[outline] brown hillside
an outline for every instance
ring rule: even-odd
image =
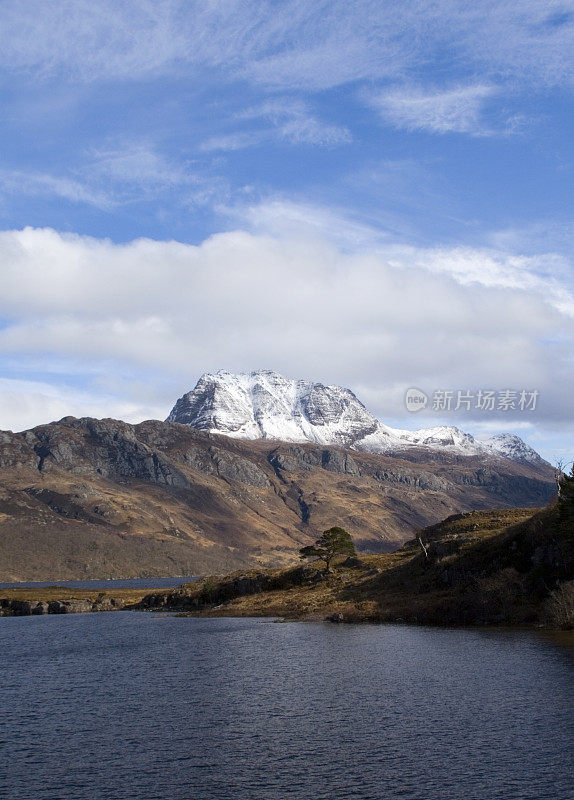
[[[133,426],[119,421],[69,418],[21,433],[0,432],[0,580],[35,580],[204,574],[257,565],[286,565],[296,560],[299,547],[312,541],[319,531],[336,523],[350,530],[359,551],[388,553],[412,536],[412,531],[453,513],[478,508],[544,504],[554,492],[552,469],[496,459],[452,457],[420,451],[420,460],[366,454],[310,444],[295,445],[266,441],[242,441],[195,431],[184,425],[152,421]]]
[[[533,515],[531,509],[477,511],[453,516],[421,532],[421,538],[427,549],[427,556],[416,538],[392,554],[341,559],[332,574],[325,573],[322,561],[286,570],[243,572],[186,585],[173,590],[150,594],[142,600],[140,608],[177,610],[194,615],[237,616],[274,616],[289,619],[330,619],[343,622],[408,622],[445,625],[521,625],[543,624],[560,627],[574,627],[574,529],[560,530],[557,526],[557,509],[555,505]]]

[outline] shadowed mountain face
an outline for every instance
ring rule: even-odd
[[[380,552],[393,549],[412,536],[413,529],[436,522],[450,514],[469,509],[544,505],[554,493],[553,471],[549,466],[412,448],[400,456],[357,452],[318,444],[235,439],[192,429],[185,425],[152,421],[133,426],[119,421],[69,418],[21,433],[0,432],[0,580],[186,575],[226,571],[251,565],[287,564],[297,559],[298,549],[314,540],[320,531],[335,524],[347,528],[361,551]]]

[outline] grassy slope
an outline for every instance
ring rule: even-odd
[[[361,557],[354,563],[339,562],[332,575],[324,576],[319,569],[307,568],[243,572],[222,578],[212,578],[146,599],[145,607],[172,607],[195,614],[222,616],[278,616],[288,618],[309,619],[340,615],[344,621],[400,621],[437,624],[535,624],[545,621],[548,596],[559,581],[571,581],[574,577],[574,530],[558,535],[555,528],[556,510],[555,506],[533,514],[532,509],[471,512],[451,517],[439,524],[426,529],[423,536],[429,546],[430,560],[425,558],[417,541],[409,542],[400,550],[391,554]]]
[[[409,541],[401,550],[385,555],[365,555],[337,563],[332,573],[326,576],[318,564],[306,564],[294,568],[241,571],[222,577],[213,577],[172,590],[112,590],[102,593],[100,599],[119,598],[125,607],[155,610],[175,610],[201,616],[274,616],[289,619],[321,619],[334,616],[349,622],[379,622],[398,621],[434,624],[557,624],[567,628],[574,619],[574,523],[554,504],[533,514],[532,509],[478,511],[455,515],[422,531],[429,555],[426,559],[417,540]],[[69,600],[94,602],[99,592],[53,588],[0,590],[1,599],[32,601]],[[561,615],[551,608],[559,598]]]

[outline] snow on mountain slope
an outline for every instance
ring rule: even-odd
[[[338,444],[349,447],[356,441],[375,431],[379,423],[364,407],[350,390],[298,380],[290,380],[270,371],[260,371],[249,374],[233,374],[222,371],[215,374],[206,374],[201,377],[194,390],[179,399],[167,420],[188,424],[195,428],[247,439],[267,438],[293,442],[311,441],[321,444]]]
[[[503,434],[481,441],[455,427],[441,426],[413,431],[390,428],[375,418],[349,389],[301,380],[290,380],[272,371],[263,370],[245,374],[234,374],[224,371],[203,374],[193,390],[179,399],[166,421],[183,423],[197,429],[245,439],[273,439],[290,442],[308,441],[326,445],[333,444],[366,452],[391,454],[413,448],[429,448],[455,454],[492,456],[533,463],[543,460],[518,437],[511,434]]]
[[[520,461],[535,464],[540,464],[543,460],[535,450],[524,442],[521,438],[513,434],[503,433],[486,438],[480,438],[479,442],[495,453],[513,461]]]
[[[412,431],[390,428],[379,423],[381,429],[384,429],[386,436],[382,438],[379,430],[354,444],[355,449],[370,452],[395,452],[402,449],[417,447],[429,448],[445,450],[461,454],[472,455],[485,454],[485,447],[475,440],[474,437],[452,426],[438,426],[431,428]]]

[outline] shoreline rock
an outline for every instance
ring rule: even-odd
[[[104,598],[96,601],[77,599],[62,600],[58,599],[48,601],[36,600],[24,600],[0,598],[0,616],[34,616],[48,614],[91,613],[121,610],[126,605],[121,598]]]

